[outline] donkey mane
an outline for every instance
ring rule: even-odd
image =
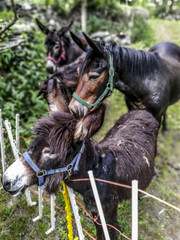
[[[111,43],[109,47],[111,52],[114,54],[116,61],[115,61],[117,66],[121,66],[121,69],[126,70],[124,71],[130,72],[141,77],[142,77],[153,71],[158,70],[162,62],[158,54],[156,53],[147,52],[142,50],[137,50],[124,47],[117,46],[115,43]]]
[[[47,116],[40,120],[38,122],[33,131],[37,133],[37,134],[48,135],[48,143],[52,152],[56,153],[66,159],[67,149],[73,140],[74,138],[75,127],[77,123],[77,121],[73,115],[69,113],[63,112],[56,112],[51,115],[52,116]]]

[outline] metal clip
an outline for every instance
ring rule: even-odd
[[[73,168],[71,164],[70,163],[67,167],[67,175],[64,179],[64,180],[70,177],[72,172],[72,168]]]
[[[43,176],[45,176],[45,174],[46,170],[42,170],[36,173],[37,178],[38,177]]]

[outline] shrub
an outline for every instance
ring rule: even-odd
[[[150,26],[142,17],[137,15],[138,16],[135,16],[132,29],[132,41],[133,43],[142,42],[142,44],[144,47],[148,47],[152,46],[155,42],[155,33],[153,29]]]
[[[0,108],[2,109],[3,119],[9,119],[12,125],[14,125],[15,114],[18,113],[20,114],[21,123],[21,127],[26,126],[21,134],[28,136],[31,132],[31,130],[27,131],[28,128],[33,126],[35,121],[43,115],[47,111],[47,107],[44,101],[37,98],[38,91],[40,82],[44,81],[46,78],[45,62],[44,64],[45,53],[44,42],[41,38],[42,34],[40,36],[37,31],[35,34],[30,33],[24,34],[23,32],[23,37],[25,40],[25,45],[12,51],[11,49],[1,52],[0,59],[0,67],[1,71],[0,82]],[[4,38],[8,38],[5,35]]]

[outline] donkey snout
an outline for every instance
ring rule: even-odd
[[[11,189],[12,185],[12,184],[9,178],[5,175],[2,176],[2,181],[1,179],[4,190],[9,191]]]
[[[53,62],[49,61],[47,61],[46,66],[46,70],[51,74],[52,74],[56,71],[56,67]]]

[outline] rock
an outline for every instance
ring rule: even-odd
[[[131,43],[131,31],[126,32],[122,32],[111,34],[107,31],[100,31],[96,32],[92,34],[91,35],[92,38],[98,40],[102,40],[108,43],[112,41],[114,41],[119,45],[130,45]]]
[[[137,15],[142,17],[144,20],[148,20],[149,18],[149,11],[147,9],[139,7],[135,8],[132,10],[132,13],[133,17],[137,16]]]

